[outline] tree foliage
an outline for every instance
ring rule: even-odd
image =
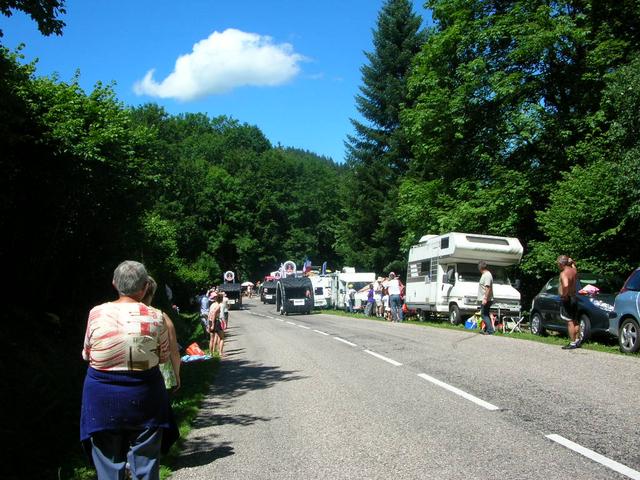
[[[403,131],[400,127],[400,111],[406,101],[406,82],[414,56],[419,50],[424,40],[424,34],[421,30],[421,18],[413,12],[412,4],[407,0],[387,0],[381,9],[373,35],[373,52],[366,52],[368,63],[361,68],[363,84],[360,88],[361,93],[356,96],[356,107],[366,122],[352,120],[356,135],[349,136],[347,144],[349,175],[343,187],[343,214],[338,230],[337,251],[352,265],[378,271],[388,270],[389,263],[401,258],[398,246],[402,230],[395,211],[399,179],[406,169],[409,161],[409,148]]]

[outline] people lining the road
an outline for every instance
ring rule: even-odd
[[[577,279],[577,268],[574,261],[569,257],[565,255],[560,255],[557,259],[557,265],[560,270],[559,279],[559,294],[562,302],[560,310],[560,315],[563,320],[567,322],[567,329],[571,342],[561,348],[565,349],[575,349],[580,347],[580,328],[577,316],[576,281]]]
[[[349,283],[351,284],[348,284],[348,288],[345,294],[345,303],[347,306],[348,312],[353,313],[354,313],[355,301],[356,290],[353,288],[353,284]]]
[[[375,304],[375,292],[373,284],[369,284],[367,291],[367,303],[365,308],[364,313],[367,316],[371,316],[373,315],[373,311]]]
[[[208,315],[211,302],[210,298],[210,294],[211,290],[207,290],[200,298],[200,320],[203,326],[204,332],[206,335],[208,331]]]
[[[222,293],[218,293],[214,300],[214,304],[211,306],[208,318],[209,322],[210,344],[209,342],[211,356],[218,350],[221,359],[223,356],[225,333],[220,320],[223,318],[222,305],[223,301],[223,297]]]
[[[387,287],[389,295],[389,299],[392,321],[398,323],[403,321],[402,302],[401,296],[403,284],[396,276],[394,272],[389,272],[389,279]]]
[[[168,394],[158,364],[170,360],[170,347],[169,334],[162,312],[146,305],[142,301],[149,287],[149,277],[143,264],[135,261],[124,261],[115,268],[112,284],[118,293],[118,299],[94,307],[89,314],[82,353],[83,359],[89,363],[83,388],[80,425],[81,441],[89,448],[99,479],[124,478],[127,462],[133,478],[159,479],[159,460],[164,431],[171,429]]]
[[[488,268],[487,261],[481,260],[478,264],[478,268],[481,274],[479,282],[477,299],[480,305],[481,316],[484,322],[485,326],[484,334],[491,335],[495,332],[492,318],[490,312],[490,308],[493,301],[493,277]]]
[[[165,384],[168,389],[179,389],[181,384],[180,373],[181,360],[175,327],[172,320],[166,313],[162,312],[163,318],[166,324],[169,338],[170,354],[170,362],[165,362],[160,364],[160,369],[165,381]],[[145,295],[141,302],[150,307],[157,289],[157,283],[153,277],[149,276],[149,286]]]

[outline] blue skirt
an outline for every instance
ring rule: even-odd
[[[114,432],[126,430],[139,430],[151,427],[157,427],[165,429],[175,428],[170,410],[170,406],[162,375],[157,367],[144,371],[101,371],[88,367],[83,389],[80,425],[80,441],[88,440],[93,433],[106,430]]]

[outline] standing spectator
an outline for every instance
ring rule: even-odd
[[[210,349],[210,354],[213,355],[217,348],[222,359],[223,356],[224,340],[225,334],[220,321],[221,314],[223,315],[222,311],[223,293],[218,293],[214,300],[214,304],[211,306],[209,314]]]
[[[391,321],[392,320],[391,315],[391,310],[389,300],[388,290],[387,288],[383,288],[383,295],[382,300],[384,312],[384,317],[387,321]]]
[[[166,314],[161,312],[167,328],[169,340],[170,352],[170,362],[160,363],[160,369],[164,378],[166,387],[170,389],[174,388],[179,389],[181,384],[180,375],[181,358],[180,356],[175,327],[170,317]],[[154,278],[149,275],[149,286],[145,295],[141,302],[150,307],[157,289],[157,284]]]
[[[397,278],[394,272],[389,272],[389,281],[387,287],[389,295],[389,299],[391,311],[392,319],[395,322],[403,322],[402,301],[401,295],[403,286],[401,281]]]
[[[376,308],[376,317],[383,317],[384,313],[384,309],[382,301],[383,293],[383,284],[382,286],[383,278],[379,277],[374,283],[375,300]]]
[[[200,320],[204,330],[206,336],[208,330],[208,317],[211,301],[209,297],[211,291],[208,291],[200,297]]]
[[[168,332],[162,313],[141,303],[149,285],[149,277],[143,264],[133,261],[124,261],[115,269],[112,283],[118,293],[118,300],[94,307],[89,314],[82,355],[89,364],[83,388],[80,426],[81,440],[90,445],[92,457],[99,480],[105,479],[124,478],[127,462],[133,478],[159,479],[159,460],[164,430],[171,428],[168,396],[158,364],[169,360],[170,347]]]
[[[478,263],[478,268],[481,274],[479,282],[477,299],[480,304],[481,315],[485,325],[485,329],[484,334],[490,335],[494,333],[494,328],[492,319],[490,313],[490,308],[493,301],[493,278],[491,273],[488,269],[487,262],[483,260]]]
[[[353,288],[353,284],[350,283],[348,286],[348,289],[346,293],[347,306],[347,310],[351,313],[355,312],[354,311],[356,290]]]
[[[367,293],[367,304],[365,310],[365,315],[368,316],[372,316],[374,312],[375,302],[375,292],[373,284],[370,284]]]
[[[229,323],[229,299],[226,293],[227,292],[222,292],[222,302],[221,306],[222,310],[221,313],[227,327],[228,329]]]
[[[577,274],[577,269],[573,260],[564,255],[560,255],[557,259],[557,263],[560,270],[559,281],[559,293],[562,302],[560,310],[560,317],[567,322],[568,333],[571,341],[568,345],[562,347],[562,349],[575,349],[580,347],[580,327],[577,318],[576,282]]]

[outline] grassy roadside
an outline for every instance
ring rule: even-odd
[[[522,332],[503,333],[498,331],[496,333],[497,336],[511,337],[515,339],[533,341],[558,346],[562,346],[567,344],[568,338],[564,335],[554,332],[550,332],[545,336],[540,336],[530,333],[528,326],[522,327]],[[624,355],[620,352],[616,339],[600,338],[588,340],[581,348],[603,352]],[[463,325],[453,325],[446,320],[438,321],[429,320],[421,321],[410,319],[403,322],[418,326],[456,330],[479,334],[479,330],[466,330]],[[340,310],[329,310],[322,310],[321,313],[353,318],[364,320],[386,322],[384,319],[373,317],[367,317],[360,313],[350,313]]]

